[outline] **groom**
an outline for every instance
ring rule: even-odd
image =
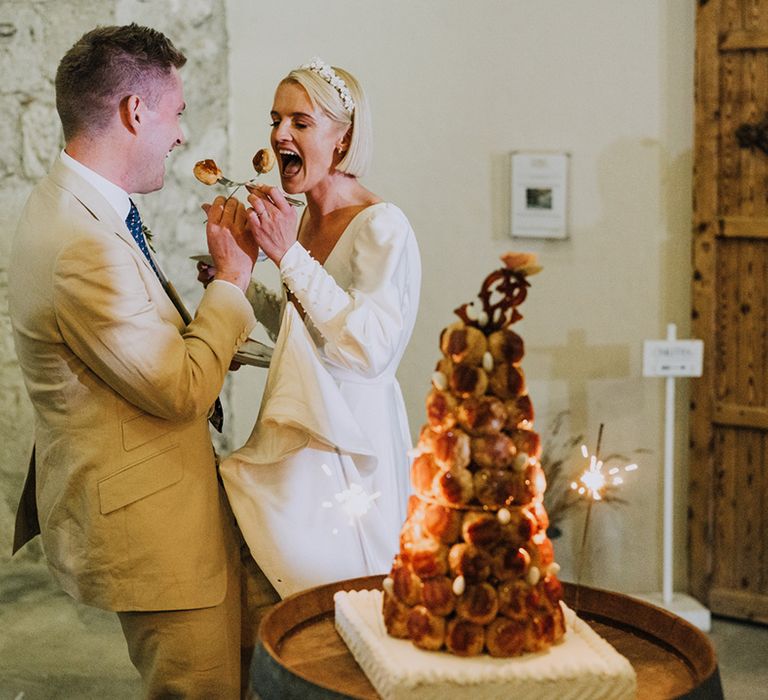
[[[47,177],[35,187],[21,215],[9,264],[9,303],[17,354],[34,409],[36,452],[26,486],[27,508],[17,522],[17,547],[34,534],[37,514],[48,564],[61,587],[78,601],[117,612],[132,661],[142,676],[148,697],[236,698],[241,695],[241,587],[243,577],[236,530],[219,481],[207,422],[234,353],[256,323],[244,293],[258,251],[232,233],[234,220],[245,217],[243,205],[219,197],[208,210],[208,245],[217,270],[216,279],[207,286],[194,318],[187,324],[158,263],[147,247],[140,215],[129,195],[157,191],[163,186],[166,156],[185,141],[179,121],[185,106],[179,70],[187,60],[161,32],[134,25],[97,28],[81,37],[61,60],[56,77],[56,101],[66,144]]]

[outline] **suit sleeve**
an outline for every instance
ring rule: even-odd
[[[97,376],[129,401],[148,413],[167,419],[183,420],[205,415],[220,391],[232,357],[255,323],[252,310],[241,291],[229,284],[212,282],[206,290],[193,320],[183,330],[161,315],[149,292],[135,259],[120,241],[96,236],[76,240],[61,251],[53,272],[54,308],[62,336],[73,351]],[[82,255],[83,246],[87,246],[88,254]]]
[[[356,232],[350,260],[352,281],[348,289],[341,288],[333,278],[299,243],[295,243],[280,261],[281,276],[325,339],[324,354],[329,361],[369,378],[376,377],[389,366],[399,346],[402,333],[411,331],[405,328],[405,311],[409,298],[407,265],[419,265],[418,260],[406,260],[408,253],[408,239],[413,236],[409,223],[399,210],[385,215],[373,216]]]

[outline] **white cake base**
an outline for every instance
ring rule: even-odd
[[[631,664],[564,605],[567,629],[564,640],[547,651],[508,659],[493,658],[487,655],[463,658],[444,652],[431,652],[416,648],[410,641],[392,638],[387,633],[382,619],[382,591],[362,590],[335,593],[335,627],[372,684],[383,700],[463,700],[467,698],[489,700],[516,697],[540,700],[621,700],[634,698],[636,693],[636,676]]]

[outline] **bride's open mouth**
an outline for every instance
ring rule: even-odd
[[[285,177],[291,177],[298,174],[303,164],[301,157],[294,151],[286,149],[280,149],[279,151],[281,170],[281,174]]]

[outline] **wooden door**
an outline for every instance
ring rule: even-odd
[[[689,519],[689,571],[691,592],[718,614],[768,622],[768,0],[699,0],[697,9],[692,312],[693,335],[705,341],[704,377],[692,383]]]

